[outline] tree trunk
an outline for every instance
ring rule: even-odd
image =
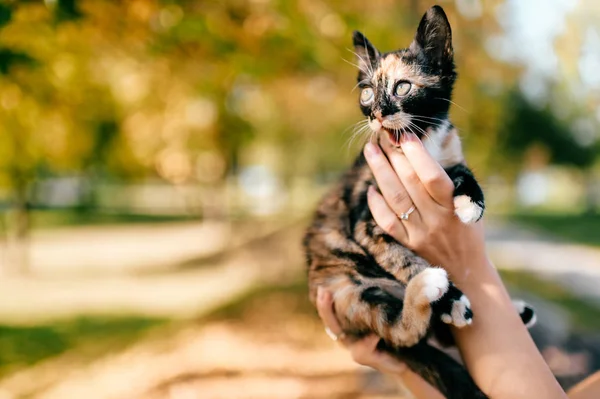
[[[596,175],[591,168],[584,171],[585,181],[585,213],[591,215],[595,214],[599,198],[600,198],[600,188],[597,180]]]
[[[30,208],[27,196],[27,190],[26,185],[15,189],[15,199],[13,207],[8,213],[7,230],[8,246],[8,266],[10,274],[27,274],[29,271],[29,243],[30,221]]]

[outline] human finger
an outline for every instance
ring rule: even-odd
[[[406,364],[391,356],[387,353],[380,351],[376,348],[381,338],[374,334],[372,334],[348,345],[348,348],[354,361],[360,364],[372,367],[384,373],[398,375],[404,373],[408,368]]]
[[[388,234],[398,241],[403,242],[408,242],[408,231],[396,214],[388,205],[382,195],[378,193],[374,187],[370,186],[368,190],[368,194],[367,199],[369,208],[374,219],[378,226],[379,226]]]
[[[317,292],[317,311],[325,326],[325,331],[332,340],[341,342],[344,346],[348,346],[352,341],[344,332],[338,321],[333,304],[334,303],[332,294],[328,291],[321,287],[318,287]]]
[[[428,152],[419,138],[413,133],[404,133],[400,144],[405,157],[412,166],[424,187],[435,201],[444,206],[451,206],[454,186],[450,178],[441,166]]]
[[[365,146],[365,157],[385,200],[393,212],[399,217],[413,207],[414,203],[409,193],[402,183],[398,175],[382,151],[380,145],[368,142]]]
[[[401,183],[418,209],[425,211],[430,208],[435,202],[423,185],[415,170],[402,151],[397,148],[392,146],[388,140],[382,140],[381,147],[386,155],[395,173],[401,181]]]

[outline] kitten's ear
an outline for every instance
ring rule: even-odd
[[[380,54],[376,48],[371,43],[360,31],[353,31],[353,39],[354,49],[357,56],[357,62],[360,70],[359,75],[359,80],[362,80],[361,75],[368,76],[375,68]]]
[[[410,50],[414,52],[423,52],[431,64],[434,66],[444,67],[453,63],[452,33],[450,25],[445,13],[441,7],[436,5],[432,7],[426,12],[421,21],[417,30],[414,40],[410,46]]]

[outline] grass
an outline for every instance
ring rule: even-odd
[[[302,276],[295,280],[284,284],[266,284],[258,286],[194,321],[184,321],[174,322],[167,319],[147,318],[135,316],[85,317],[59,321],[33,326],[0,325],[0,376],[37,363],[46,359],[67,353],[86,359],[97,358],[111,352],[119,351],[149,335],[150,330],[163,331],[163,327],[172,332],[185,327],[192,323],[199,326],[218,321],[234,321],[243,325],[267,325],[281,322],[286,319],[306,316],[318,323],[318,317],[314,308],[308,299],[306,278]],[[525,291],[557,305],[569,313],[574,327],[577,331],[596,332],[600,330],[600,309],[576,297],[556,283],[545,281],[527,272],[507,270],[501,270],[501,275],[506,284],[521,291]]]
[[[285,312],[292,317],[301,314],[307,314],[316,317],[316,312],[308,300],[306,279],[299,280],[282,285],[259,285],[242,296],[234,298],[224,305],[195,321],[181,321],[175,322],[169,319],[151,318],[132,316],[90,316],[49,322],[32,326],[10,325],[0,325],[0,377],[30,366],[47,359],[68,353],[78,357],[93,359],[108,353],[121,350],[145,337],[150,331],[163,328],[170,329],[179,329],[184,328],[191,323],[203,325],[213,321],[234,320],[242,322],[255,321],[258,313],[272,320]],[[274,304],[278,309],[273,309]]]
[[[304,277],[285,285],[271,285],[259,286],[242,296],[234,299],[211,313],[202,321],[229,320],[238,320],[242,321],[254,317],[261,311],[266,312],[265,303],[279,303],[287,314],[316,316],[316,311],[308,299],[307,283]],[[521,291],[527,292],[542,299],[558,306],[569,314],[574,328],[579,331],[590,332],[600,332],[600,308],[584,300],[577,297],[558,284],[541,279],[528,272],[509,270],[500,270],[503,280],[508,286]]]
[[[197,219],[197,217],[182,215],[163,215],[143,214],[121,213],[111,213],[92,211],[62,210],[36,210],[32,212],[31,219],[33,228],[43,228],[67,226],[90,225],[130,224],[157,223],[191,220]]]
[[[308,289],[306,277],[304,276],[292,282],[280,285],[261,285],[257,286],[241,296],[234,298],[227,303],[217,308],[201,319],[204,322],[227,320],[238,320],[242,321],[248,317],[253,317],[259,311],[264,308],[267,303],[275,303],[285,306],[285,312],[288,314],[295,314],[316,315],[315,309],[308,299]],[[270,317],[277,317],[275,314]]]
[[[600,246],[600,214],[515,214],[509,218],[515,222],[531,227],[554,237],[569,241],[587,245]]]
[[[43,360],[60,355],[67,352],[74,352],[79,355],[92,357],[121,349],[134,342],[151,329],[166,324],[169,320],[132,316],[106,316],[102,317],[82,317],[32,326],[0,325],[0,377],[16,370],[33,365]]]
[[[54,209],[50,210],[33,210],[30,215],[32,229],[44,229],[60,227],[79,226],[113,225],[155,223],[162,223],[184,221],[199,220],[200,216],[188,215],[168,215],[146,214],[120,213],[89,211],[81,211],[74,209]],[[0,213],[0,233],[6,232],[6,224],[5,213]]]
[[[561,286],[559,284],[541,279],[530,273],[521,271],[507,270],[500,270],[503,281],[509,286],[522,291],[528,292],[547,301],[559,306],[569,314],[574,328],[579,331],[594,332],[600,331],[600,309],[592,304],[577,297]]]

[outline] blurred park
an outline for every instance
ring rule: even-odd
[[[377,373],[359,367],[325,335],[307,296],[300,238],[316,203],[354,158],[365,141],[350,139],[360,119],[351,46],[351,30],[360,29],[383,51],[408,46],[421,16],[434,2],[413,0],[0,0],[0,399],[38,399],[404,398],[401,388]],[[568,388],[600,367],[600,73],[600,3],[596,0],[440,0],[451,21],[459,76],[450,117],[460,131],[468,161],[486,191],[489,252],[511,290],[538,309],[538,324],[531,333],[560,382]]]

